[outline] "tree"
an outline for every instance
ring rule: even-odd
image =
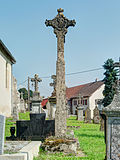
[[[26,100],[28,99],[28,92],[26,88],[22,88],[18,90],[20,94],[22,91],[23,95],[23,99]],[[33,95],[33,91],[31,89],[30,91],[30,97],[34,96]]]
[[[104,100],[103,98],[103,103],[104,107],[105,107],[111,103],[113,99],[115,92],[115,88],[117,80],[117,75],[118,71],[119,70],[115,69],[114,65],[114,61],[112,59],[108,59],[104,64],[103,66],[105,70],[106,70],[104,74],[105,76],[105,78],[103,79],[105,86],[104,91],[103,89]]]

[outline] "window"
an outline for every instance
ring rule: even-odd
[[[87,99],[85,99],[85,105],[87,105]]]
[[[83,101],[83,105],[87,105],[87,99],[86,99],[84,100]]]
[[[74,105],[77,105],[77,100],[74,100]]]

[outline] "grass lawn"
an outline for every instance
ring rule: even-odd
[[[81,122],[77,121],[76,118],[77,117],[70,117],[67,121],[67,125],[70,126],[80,126],[80,128],[78,129],[73,129],[76,137],[79,139],[80,146],[81,150],[85,153],[86,157],[80,157],[68,156],[64,156],[62,153],[58,154],[46,154],[48,153],[40,150],[40,154],[39,157],[33,159],[36,160],[104,160],[105,154],[105,148],[104,137],[104,133],[99,130],[100,126],[101,125],[95,124],[88,124]]]
[[[39,157],[33,159],[36,160],[104,160],[105,154],[105,149],[104,136],[103,132],[99,131],[100,125],[96,124],[87,124],[83,122],[78,121],[77,122],[76,117],[70,117],[67,121],[67,125],[70,126],[79,126],[81,127],[77,129],[73,129],[76,137],[79,139],[80,147],[82,151],[83,151],[86,156],[87,157],[82,157],[66,156],[61,153],[55,154],[46,154],[48,153],[41,150],[40,151]],[[10,136],[10,127],[16,125],[15,122],[12,121],[12,118],[7,118],[6,120],[5,133],[5,137],[8,136]],[[19,119],[29,120],[29,112],[25,113],[20,113],[19,115]]]
[[[5,131],[5,137],[7,137],[11,136],[10,131],[10,127],[14,127],[12,126],[16,127],[16,122],[14,122],[12,118],[6,118]],[[25,112],[27,113],[19,113],[19,119],[22,120],[30,120],[29,116],[29,112]],[[16,134],[16,133],[15,132],[15,134]]]

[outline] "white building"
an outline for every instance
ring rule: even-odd
[[[16,63],[16,61],[13,56],[12,56],[10,52],[6,47],[0,39],[0,114],[2,114],[8,117],[11,116],[11,112],[12,98],[11,94],[12,96],[12,65]]]
[[[66,89],[66,96],[68,103],[68,104],[70,108],[70,114],[74,114],[75,116],[77,110],[76,109],[77,105],[80,104],[84,107],[84,111],[88,106],[90,108],[91,112],[91,119],[93,119],[93,111],[96,105],[97,105],[97,101],[104,98],[103,95],[104,86],[104,82],[102,81],[96,81],[94,82],[93,82],[86,84],[81,85],[69,88]],[[81,97],[79,101],[79,97],[78,99],[79,95],[81,95]]]

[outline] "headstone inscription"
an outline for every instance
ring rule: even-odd
[[[5,128],[5,116],[1,115],[0,116],[0,154],[1,156],[4,152],[4,142]]]
[[[93,121],[95,124],[99,124],[100,123],[100,119],[101,119],[98,107],[96,106],[94,110],[93,109],[93,113],[94,117],[93,115]]]
[[[87,123],[91,123],[91,111],[88,106],[87,109],[85,111],[85,122]]]
[[[56,105],[55,122],[55,136],[58,137],[62,137],[66,136],[66,128],[67,130],[66,123],[66,94],[65,77],[65,69],[64,52],[65,35],[67,32],[67,28],[70,26],[75,26],[76,23],[75,20],[68,20],[65,16],[64,18],[63,12],[64,10],[60,8],[60,9],[57,10],[58,12],[57,16],[54,19],[50,20],[46,20],[45,24],[47,25],[45,26],[52,26],[56,35],[57,39],[57,54],[56,71]]]
[[[120,90],[117,90],[117,92],[114,96],[113,100],[110,105],[107,105],[109,106],[103,108],[102,113],[103,114],[106,116],[106,135],[105,133],[106,137],[106,160],[119,160],[120,158]]]

